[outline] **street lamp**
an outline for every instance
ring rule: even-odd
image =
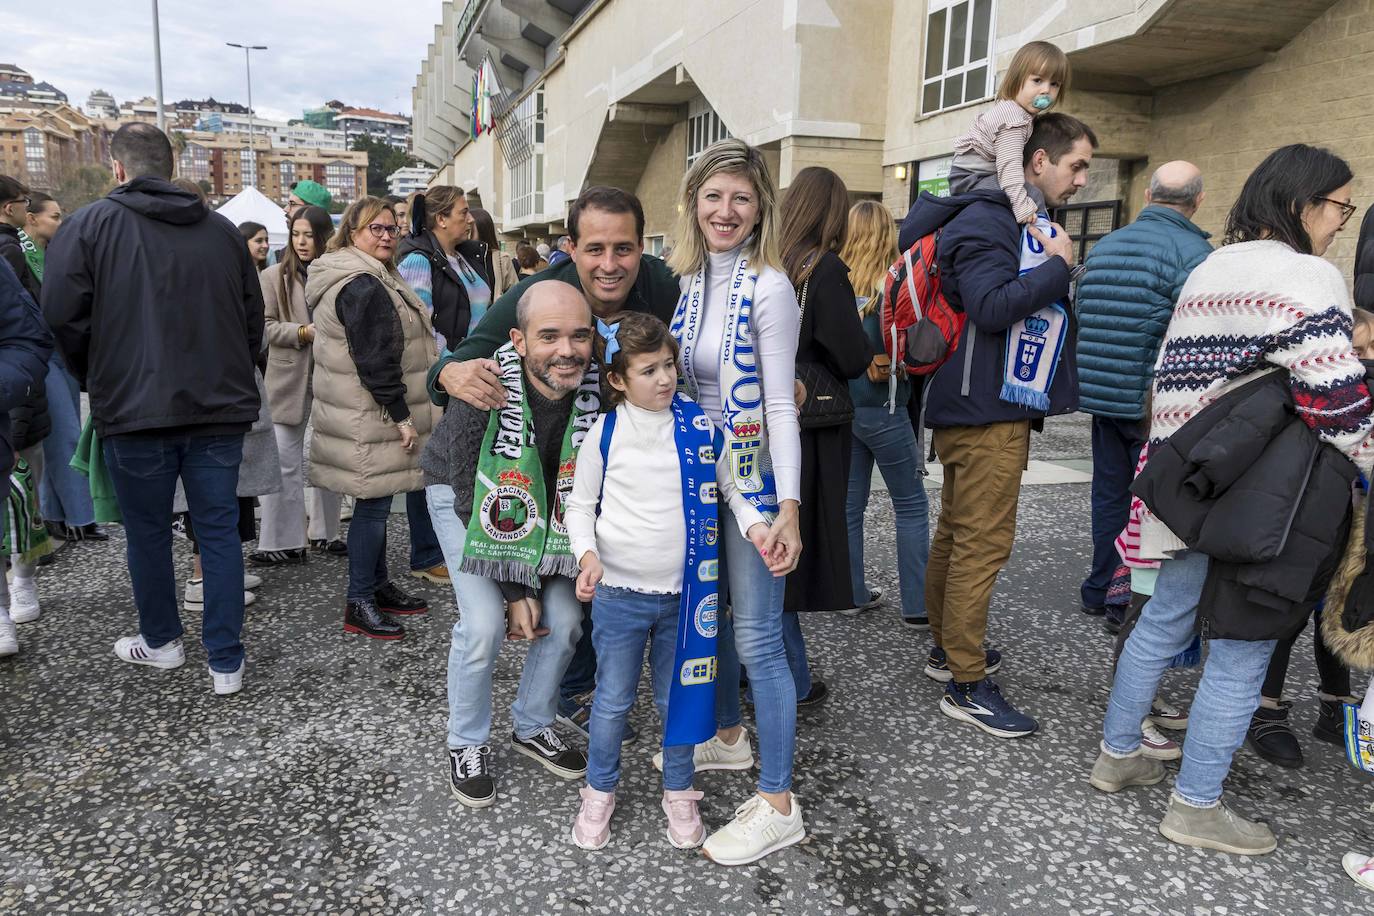
[[[251,85],[251,72],[250,51],[255,50],[267,50],[267,46],[252,46],[236,43],[226,42],[227,46],[243,49],[245,53],[245,65],[246,69],[249,123],[248,144],[250,152],[250,161],[252,165],[249,187],[256,188],[257,169],[256,152],[254,145],[254,127]]]

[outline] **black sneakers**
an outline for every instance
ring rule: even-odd
[[[333,540],[319,539],[311,539],[309,542],[309,547],[316,552],[328,554],[333,556],[346,557],[348,553],[347,544],[342,540],[337,538]]]
[[[374,600],[379,609],[392,614],[405,615],[425,614],[428,610],[428,606],[426,601],[405,593],[392,582],[389,581],[375,591]]]
[[[1303,765],[1303,752],[1288,722],[1291,702],[1281,701],[1277,710],[1261,706],[1254,713],[1247,733],[1246,742],[1260,757],[1273,764],[1287,768],[1297,768]]]
[[[551,727],[546,727],[527,739],[522,739],[512,733],[511,745],[517,751],[537,761],[552,773],[565,779],[578,779],[585,776],[587,765],[586,757],[582,752],[568,747]]]
[[[496,793],[494,780],[490,772],[489,761],[490,747],[486,745],[449,749],[449,777],[451,794],[466,807],[477,808],[489,806],[495,801]]]
[[[263,567],[271,567],[305,563],[307,559],[307,552],[305,548],[295,548],[297,549],[270,551],[256,551],[249,554],[247,559],[252,564]]]

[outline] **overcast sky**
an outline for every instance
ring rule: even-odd
[[[274,119],[299,118],[302,111],[334,98],[355,106],[411,113],[411,90],[441,14],[442,0],[160,0],[164,98],[168,103],[187,98],[247,102],[243,51],[224,46],[225,41],[268,46],[269,50],[253,52],[253,107],[262,116]],[[155,94],[150,0],[42,0],[24,3],[3,2],[4,38],[0,62],[13,63],[64,91],[74,105],[84,106],[91,89],[104,88],[121,103]]]

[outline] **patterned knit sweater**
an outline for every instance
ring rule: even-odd
[[[1374,405],[1351,341],[1352,301],[1338,268],[1318,257],[1301,254],[1277,240],[1230,244],[1215,251],[1194,270],[1183,288],[1156,363],[1152,394],[1151,446],[1159,445],[1218,396],[1276,367],[1288,372],[1297,414],[1323,440],[1347,455],[1367,477],[1374,466]],[[1159,558],[1186,547],[1163,523],[1147,512],[1141,522],[1141,558]]]

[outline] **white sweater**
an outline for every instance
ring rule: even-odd
[[[1351,343],[1352,302],[1340,270],[1322,258],[1300,253],[1279,241],[1263,240],[1226,245],[1213,252],[1191,273],[1182,290],[1158,356],[1152,390],[1151,445],[1165,441],[1208,404],[1259,374],[1277,368],[1287,373],[1296,412],[1321,440],[1341,451],[1367,476],[1374,467],[1374,421],[1363,369]],[[1187,546],[1148,511],[1141,520],[1141,555],[1149,559],[1165,557]]]
[[[671,409],[649,411],[624,402],[617,407],[617,423],[609,451],[609,467],[603,467],[600,445],[605,417],[599,417],[580,447],[572,492],[564,513],[573,555],[579,561],[588,550],[597,554],[604,568],[603,584],[649,593],[673,594],[682,591],[686,546],[680,471]],[[765,519],[734,486],[730,478],[728,458],[722,455],[716,464],[720,506],[728,505],[742,534]],[[728,523],[728,511],[721,511],[720,525]],[[601,515],[597,515],[598,495],[601,499]]]
[[[764,420],[769,454],[778,500],[800,500],[801,457],[800,430],[794,396],[795,363],[800,327],[800,311],[794,289],[784,273],[766,267],[759,275],[755,290],[752,316],[758,371],[764,395]],[[717,427],[721,427],[722,399],[719,384],[721,349],[724,337],[731,274],[739,249],[709,255],[700,324],[693,356],[693,371],[697,384],[697,402]],[[684,294],[690,285],[691,277],[681,278]]]

